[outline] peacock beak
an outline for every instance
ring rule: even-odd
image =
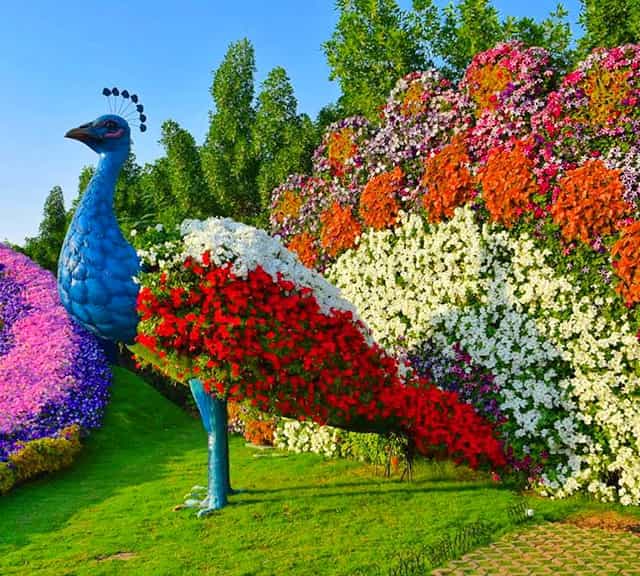
[[[80,126],[76,128],[69,130],[65,135],[65,137],[78,140],[87,144],[94,142],[100,139],[95,133],[91,123],[87,123]]]

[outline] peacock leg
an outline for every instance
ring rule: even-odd
[[[199,508],[198,517],[202,517],[226,506],[230,488],[229,477],[229,460],[226,401],[220,400],[206,392],[200,380],[194,379],[188,382],[199,410],[204,427],[208,435],[208,480],[207,495],[203,500],[193,499],[187,500],[186,506]],[[199,487],[194,487],[192,495],[195,495]]]

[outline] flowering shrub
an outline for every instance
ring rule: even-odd
[[[329,256],[333,257],[346,249],[353,247],[361,231],[361,227],[354,215],[352,209],[348,206],[342,206],[335,201],[320,217],[322,225],[321,240],[321,245]]]
[[[407,189],[402,192],[402,200],[408,199],[411,188],[417,185],[423,170],[422,165],[431,152],[439,148],[447,142],[451,135],[465,132],[471,124],[471,108],[468,103],[452,85],[435,70],[412,73],[399,80],[390,94],[382,113],[381,125],[364,147],[365,162],[371,175],[390,171],[397,166],[401,166],[407,180]]]
[[[530,132],[532,117],[544,107],[544,97],[553,83],[554,73],[551,67],[549,54],[542,48],[526,48],[521,42],[508,42],[498,44],[492,49],[476,54],[460,82],[460,91],[474,104],[476,121],[468,135],[468,146],[474,158],[481,161],[485,159],[491,150],[515,138],[521,138]]]
[[[622,181],[625,188],[623,195],[627,201],[636,204],[638,197],[637,172],[634,168],[638,159],[637,141],[640,125],[640,113],[636,105],[640,91],[640,45],[626,45],[609,49],[597,49],[564,78],[558,90],[550,94],[543,109],[531,119],[537,136],[544,144],[541,148],[542,166],[556,173],[560,179],[566,170],[572,170],[589,158],[601,158],[607,168],[620,171],[624,175]]]
[[[542,491],[562,496],[584,488],[604,499],[618,498],[627,504],[640,502],[640,450],[635,435],[640,426],[640,402],[632,393],[640,384],[633,368],[640,357],[640,345],[631,326],[632,317],[617,309],[613,316],[602,315],[602,310],[616,306],[607,286],[593,286],[586,294],[554,270],[552,252],[537,247],[534,239],[524,234],[512,237],[504,231],[476,222],[474,211],[466,207],[457,209],[452,220],[432,226],[417,215],[402,215],[401,225],[393,231],[367,232],[362,236],[358,250],[345,253],[329,271],[329,275],[358,308],[377,340],[390,350],[414,349],[429,339],[439,356],[454,364],[457,354],[451,344],[458,343],[474,364],[492,372],[494,385],[488,398],[496,398],[500,414],[505,417],[499,428],[515,461],[531,460],[532,467],[544,463],[544,472],[535,481]],[[429,283],[423,280],[428,269]]]
[[[305,265],[322,270],[331,259],[327,251],[321,246],[322,215],[327,213],[333,205],[340,205],[345,212],[358,206],[360,187],[356,185],[345,186],[334,180],[327,181],[323,178],[294,175],[289,177],[285,183],[275,189],[272,194],[272,210],[270,220],[271,229],[289,249],[297,253]]]
[[[245,406],[241,403],[231,401],[227,403],[227,414],[228,420],[227,424],[229,433],[243,435],[245,430],[246,410]]]
[[[249,420],[245,425],[243,436],[249,442],[257,446],[272,446],[274,443],[274,435],[276,423],[274,418],[263,420]]]
[[[538,189],[534,173],[534,163],[529,157],[525,143],[517,140],[511,148],[505,146],[496,148],[490,152],[485,164],[478,170],[478,181],[481,187],[484,201],[492,221],[502,223],[506,228],[511,228],[523,214],[528,212],[540,216],[544,214],[539,207],[536,211],[532,201]]]
[[[400,168],[396,167],[392,171],[374,176],[366,185],[360,198],[359,207],[359,214],[365,225],[378,230],[392,226],[396,221],[400,207],[398,199],[404,180],[404,174]]]
[[[11,453],[9,457],[9,464],[14,474],[15,483],[21,482],[46,472],[51,472],[69,466],[81,448],[80,439],[80,427],[75,424],[64,428],[52,437],[42,438],[23,443],[18,443],[16,451]]]
[[[310,268],[316,268],[318,261],[318,255],[315,240],[311,234],[307,232],[303,232],[293,237],[287,246],[287,248],[296,254],[304,265]]]
[[[359,182],[361,175],[365,173],[365,166],[363,154],[363,147],[370,136],[371,126],[365,117],[355,116],[337,122],[328,127],[321,144],[314,153],[313,162],[314,173],[327,180],[335,180],[347,184],[355,184]]]
[[[393,435],[353,432],[329,426],[321,426],[312,422],[302,422],[286,418],[279,418],[277,424],[273,442],[276,447],[300,453],[307,452],[317,453],[330,458],[347,458],[386,466],[388,460],[395,461],[397,466],[398,459],[403,458],[407,440]]]
[[[613,266],[618,277],[619,281],[616,286],[616,290],[624,299],[629,306],[640,302],[640,260],[638,256],[640,253],[640,222],[634,221],[623,229],[620,237],[613,246],[611,252],[613,260]]]
[[[262,411],[367,431],[405,430],[422,453],[446,454],[475,466],[485,460],[497,467],[505,462],[500,443],[494,438],[490,426],[467,404],[459,403],[457,393],[440,391],[421,378],[402,377],[397,362],[373,341],[367,327],[359,320],[353,307],[321,276],[305,268],[296,257],[266,233],[226,219],[210,219],[204,222],[188,221],[183,224],[183,238],[174,251],[176,256],[161,269],[142,274],[138,309],[141,316],[137,341],[146,351],[145,356],[161,369],[180,367],[178,379],[200,378],[210,392],[235,401],[246,399]],[[143,257],[151,262],[148,251]]]
[[[107,400],[110,381],[110,372],[106,359],[94,337],[72,321],[59,303],[55,278],[22,255],[0,244],[0,313],[2,324],[0,335],[0,462],[10,460],[15,452],[29,449],[29,442],[54,437],[62,430],[72,425],[87,429],[99,427]]]
[[[576,168],[568,171],[559,182],[557,194],[551,208],[552,219],[561,227],[562,235],[568,240],[580,239],[587,244],[599,237],[610,235],[615,232],[617,222],[626,216],[630,216],[630,208],[623,198],[623,187],[618,171],[607,168],[601,160],[593,159]]]
[[[474,181],[470,172],[470,161],[464,139],[456,135],[450,143],[426,161],[424,174],[421,181],[421,189],[425,190],[422,201],[431,222],[436,222],[452,217],[454,209],[475,196]]]
[[[342,456],[340,444],[346,432],[329,426],[321,426],[312,422],[302,422],[287,418],[280,418],[277,422],[274,438],[274,446],[299,453],[308,452],[316,453],[332,458]]]

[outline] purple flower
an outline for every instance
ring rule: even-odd
[[[99,426],[107,399],[111,376],[106,359],[96,339],[72,320],[59,302],[56,281],[52,274],[40,268],[25,256],[0,244],[0,312],[3,325],[0,334],[0,461],[7,459],[17,442],[52,436],[66,426],[77,424],[86,429]]]

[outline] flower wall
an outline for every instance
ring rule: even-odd
[[[329,127],[313,175],[291,177],[272,194],[271,230],[291,249],[340,288],[382,347],[408,364],[409,373],[428,379],[474,407],[504,440],[509,464],[543,493],[561,497],[582,490],[602,499],[640,505],[640,272],[640,156],[637,138],[640,134],[640,46],[631,45],[596,51],[563,79],[557,75],[545,50],[507,42],[475,57],[457,88],[432,71],[412,74],[399,81],[382,112],[379,126],[365,125],[359,118]],[[347,140],[351,143],[336,156],[326,143]]]
[[[0,464],[19,459],[19,453],[27,449],[30,442],[57,437],[64,431],[95,428],[100,425],[103,411],[107,401],[111,375],[106,359],[95,338],[73,322],[59,303],[55,277],[25,257],[0,244]]]

